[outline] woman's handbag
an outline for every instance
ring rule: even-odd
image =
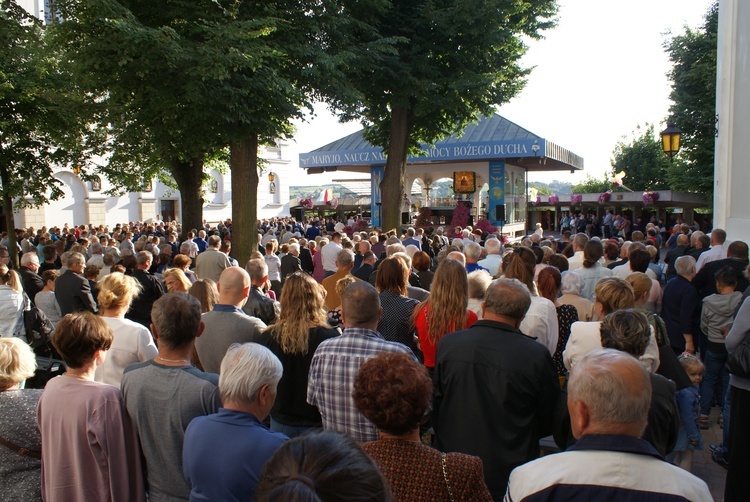
[[[744,339],[740,345],[735,348],[733,352],[729,356],[727,362],[727,370],[733,375],[744,378],[750,378],[750,334],[746,334]]]

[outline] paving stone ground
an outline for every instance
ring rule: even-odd
[[[722,430],[717,423],[717,419],[719,414],[719,409],[715,407],[711,410],[710,421],[710,429],[702,431],[703,437],[704,450],[695,452],[693,464],[692,473],[706,482],[715,501],[720,502],[724,501],[724,492],[726,476],[727,471],[712,460],[709,445],[714,444],[719,444],[722,440]]]

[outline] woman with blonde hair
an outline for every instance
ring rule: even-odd
[[[626,280],[616,277],[608,277],[599,281],[595,288],[595,295],[594,310],[599,319],[603,319],[609,314],[617,310],[635,308],[635,298],[633,288]],[[589,322],[578,322],[573,324],[571,328],[571,334],[563,354],[563,361],[566,368],[570,371],[580,359],[589,352],[602,348],[600,331],[601,321]],[[652,332],[645,354],[638,359],[648,372],[656,372],[659,365],[659,350]]]
[[[94,381],[106,383],[120,387],[124,369],[130,364],[149,360],[156,356],[158,352],[150,331],[145,326],[125,318],[133,300],[141,292],[141,285],[134,277],[115,272],[107,275],[98,282],[99,292],[97,298],[101,317],[113,332],[114,339],[103,363],[97,367],[94,377]]]
[[[519,328],[521,332],[546,346],[552,356],[555,352],[559,335],[559,325],[555,305],[548,299],[538,295],[536,287],[533,280],[536,263],[536,255],[529,247],[519,246],[503,257],[503,277],[517,279],[525,285],[531,294],[531,304]]]
[[[188,293],[193,284],[190,281],[180,268],[171,268],[163,271],[164,284],[168,293],[178,292],[183,293]]]
[[[312,428],[322,428],[322,420],[318,409],[306,402],[309,369],[313,355],[318,347],[323,341],[338,335],[338,331],[328,325],[324,304],[325,290],[310,276],[301,272],[296,272],[286,277],[280,300],[281,308],[278,321],[263,332],[258,342],[267,347],[279,358],[284,369],[283,375],[277,387],[277,396],[271,412],[271,430],[284,433],[291,438],[299,435]]]
[[[462,264],[452,259],[445,259],[437,268],[431,287],[430,295],[427,300],[419,304],[414,310],[413,321],[418,333],[420,348],[424,357],[424,364],[431,373],[434,369],[437,343],[445,334],[455,331],[466,329],[475,323],[478,319],[477,315],[468,309],[468,282],[466,270]]]
[[[37,423],[37,408],[39,399],[42,393],[42,389],[21,389],[21,383],[34,376],[36,367],[35,355],[27,343],[18,338],[0,338],[0,408],[2,415],[0,422],[0,436],[7,444],[0,446],[0,486],[2,486],[1,500],[41,501],[40,483],[41,471],[41,438]]]
[[[25,307],[24,295],[21,281],[19,275],[15,271],[10,269],[4,264],[0,264],[0,337],[24,336],[23,312]]]

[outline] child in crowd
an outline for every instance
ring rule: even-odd
[[[721,411],[723,402],[729,383],[729,373],[725,366],[728,356],[724,339],[734,319],[734,315],[742,300],[742,293],[735,291],[738,281],[738,271],[728,266],[719,270],[715,275],[717,293],[708,296],[702,301],[701,324],[701,329],[707,336],[706,348],[704,358],[706,369],[705,376],[701,386],[701,405],[699,423],[700,429],[709,429],[709,415],[713,402],[716,401]],[[723,416],[719,412],[719,419]]]
[[[703,377],[704,365],[696,356],[680,356],[680,362],[692,382],[692,386],[677,391],[675,395],[681,423],[676,444],[674,450],[675,454],[674,463],[687,471],[691,471],[694,450],[703,450],[702,438],[698,423],[700,404],[699,387]]]

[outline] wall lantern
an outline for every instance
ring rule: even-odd
[[[676,127],[676,125],[669,122],[667,128],[660,133],[662,144],[662,148],[665,154],[670,158],[670,162],[672,162],[673,158],[678,152],[681,146],[680,142],[682,133],[680,129]]]

